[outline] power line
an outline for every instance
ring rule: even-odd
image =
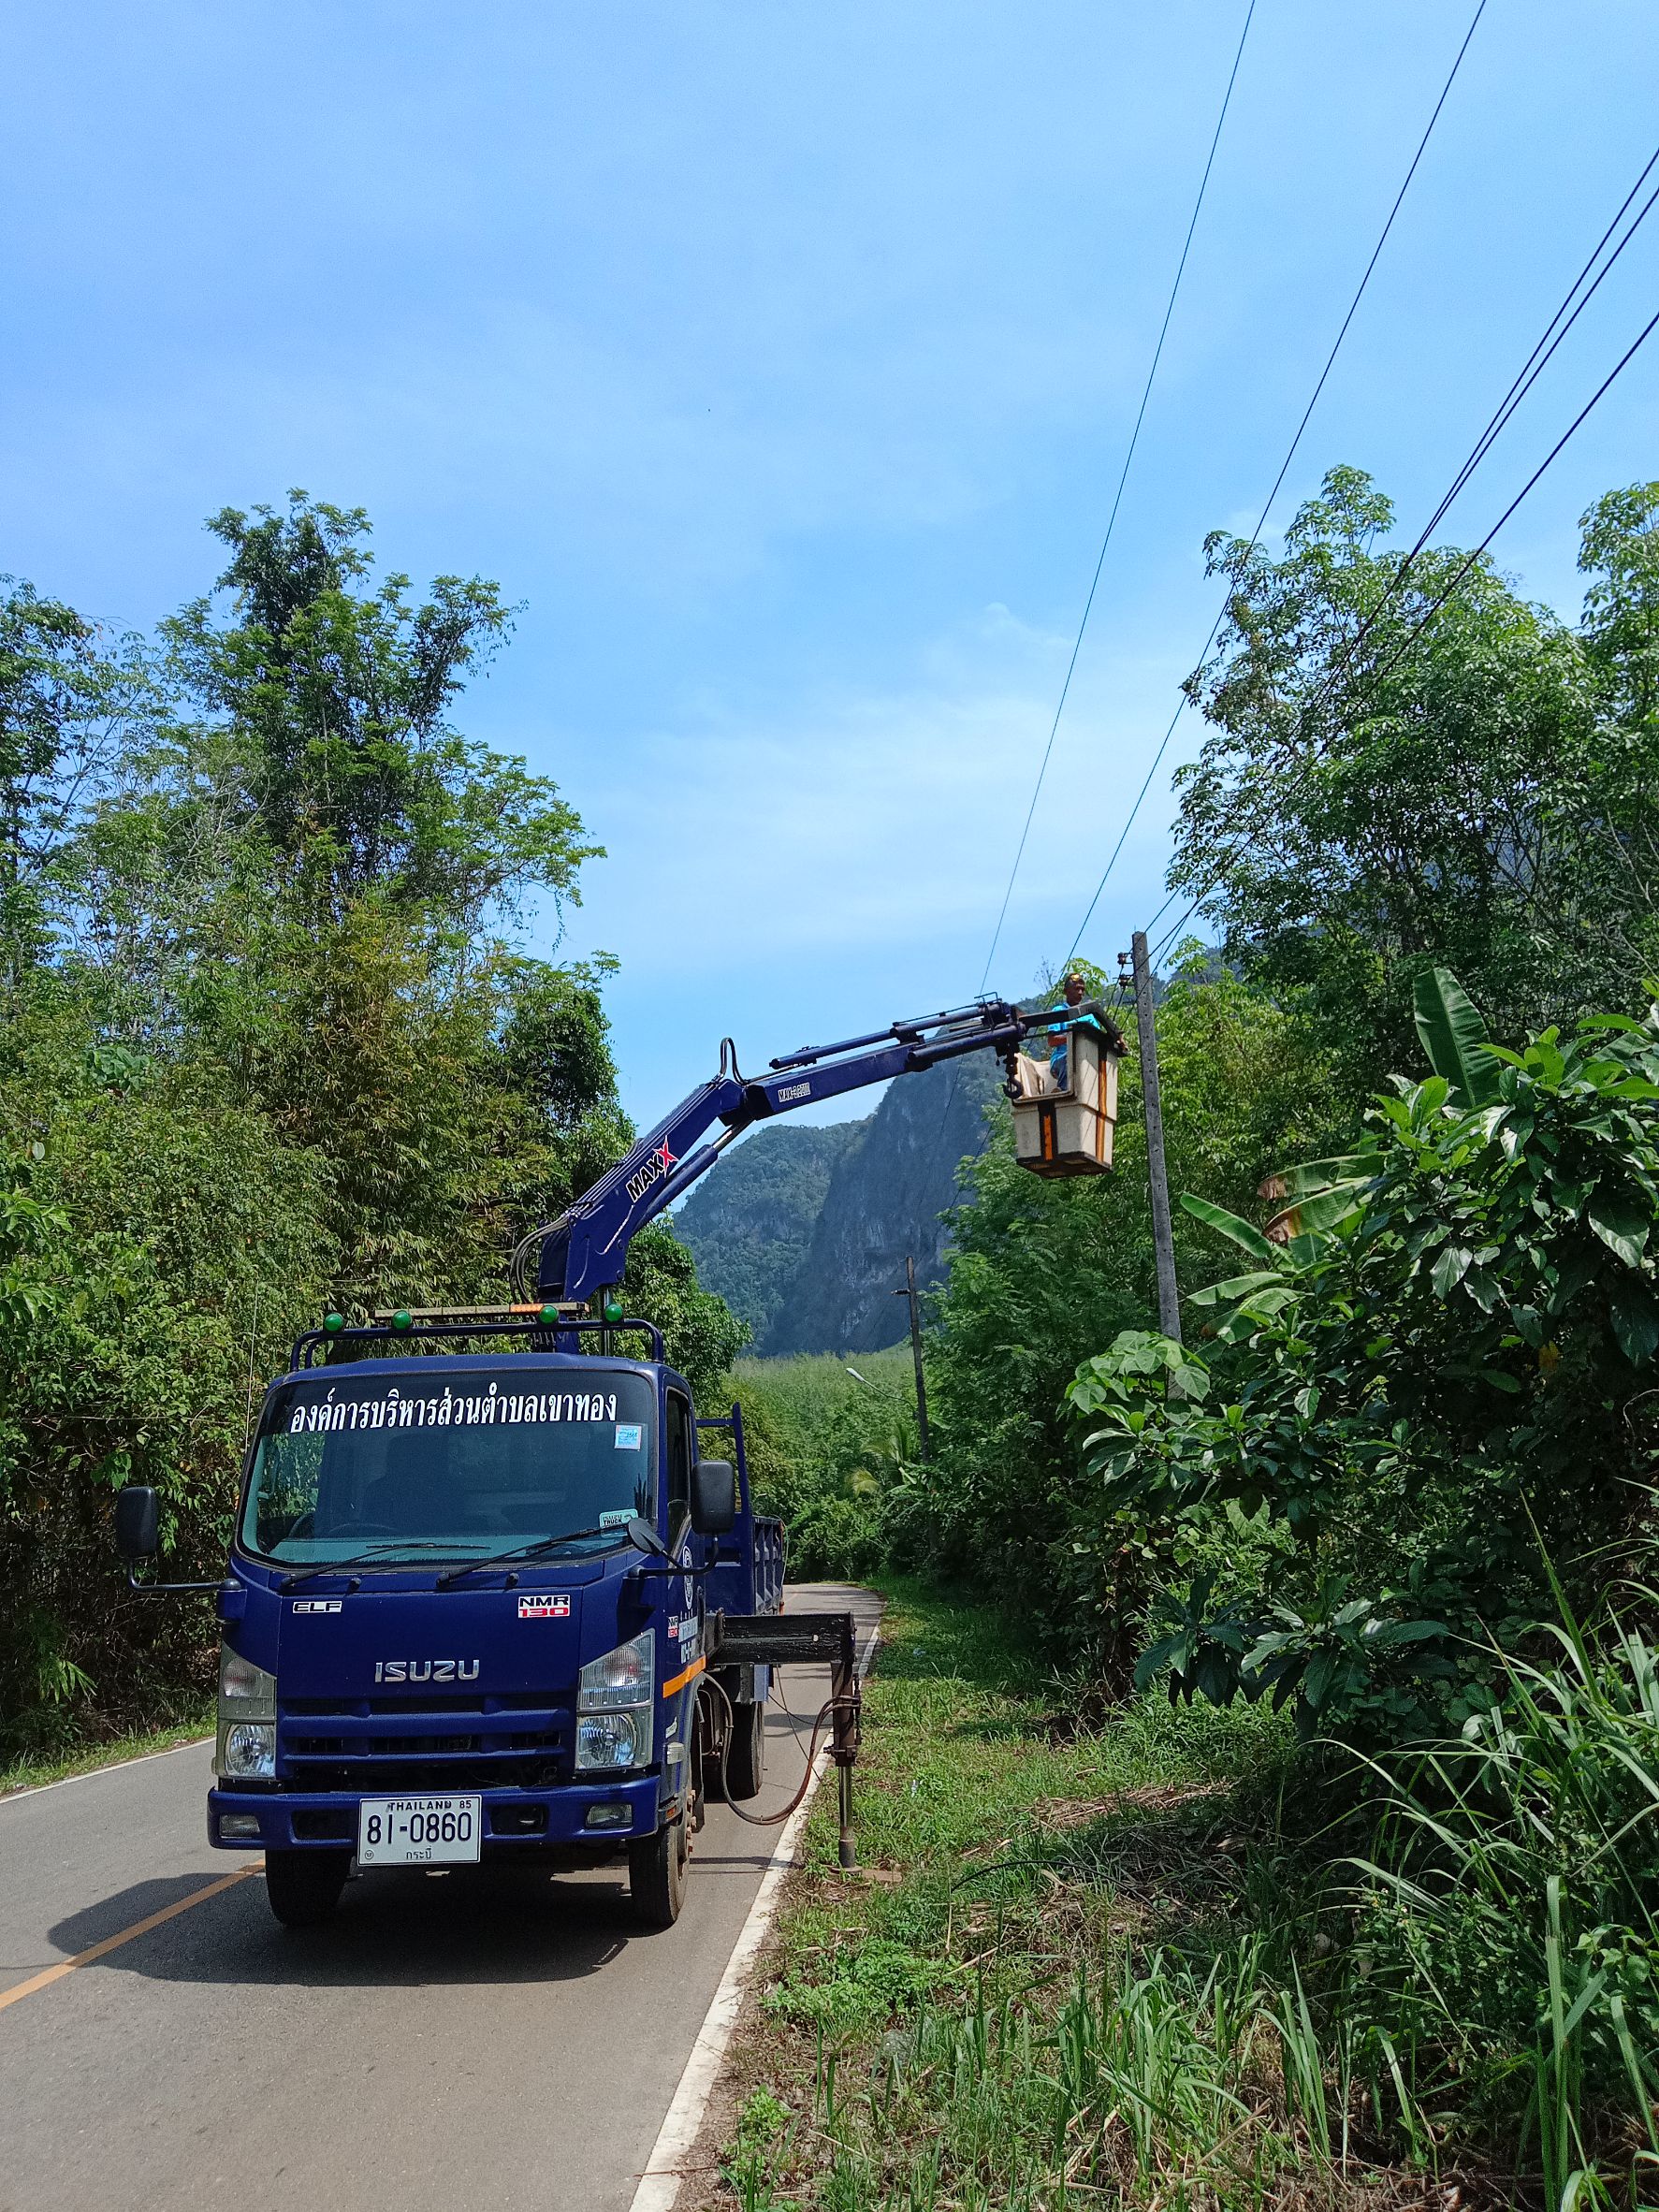
[[[1600,269],[1573,304],[1618,225],[1659,159],[1656,148],[1551,317],[1489,422],[1382,593],[1303,715],[1318,706],[1355,658],[1360,648],[1427,546],[1432,536],[1535,383],[1659,198],[1659,185],[1650,195]]]
[[[1332,369],[1483,14],[1487,0],[1479,0],[1422,135],[1263,506],[1245,552],[1254,550]],[[1069,965],[1095,910],[1188,701],[1183,695],[1161,739],[1066,956]],[[1213,622],[1198,659],[1201,666],[1220,628],[1229,602],[1224,601]]]
[[[1490,529],[1391,654],[1369,677],[1374,686],[1393,670],[1433,618],[1443,609],[1483,554],[1658,326],[1658,312],[1647,323]],[[1205,898],[1215,888],[1248,840],[1248,831],[1235,842],[1156,948],[1160,956]],[[1290,780],[1285,796],[1291,796],[1324,757],[1316,752]],[[1147,935],[1179,895],[1171,892],[1146,925]],[[1302,713],[1303,717],[1320,703],[1317,696]]]
[[[1244,23],[1139,407],[1118,480],[1107,525],[1008,880],[979,986],[983,991],[995,955],[1051,756],[1113,530],[1201,212],[1257,2],[1250,0]]]

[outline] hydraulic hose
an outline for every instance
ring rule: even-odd
[[[707,1686],[720,1697],[727,1711],[727,1725],[720,1746],[720,1775],[722,1797],[730,1811],[747,1824],[762,1827],[779,1826],[800,1807],[811,1784],[820,1736],[824,1724],[846,1700],[844,1695],[831,1697],[822,1708],[812,1726],[802,1782],[793,1797],[779,1811],[767,1815],[749,1814],[731,1799],[727,1786],[728,1752],[735,1717],[734,1704],[722,1685],[711,1676],[707,1678]]]

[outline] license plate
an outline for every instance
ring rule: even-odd
[[[474,1796],[426,1796],[364,1800],[360,1806],[357,1859],[360,1866],[421,1865],[478,1862],[482,1825],[482,1797]]]

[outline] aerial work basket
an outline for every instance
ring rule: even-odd
[[[1111,1168],[1117,1107],[1118,1051],[1094,1028],[1083,1025],[1053,1037],[1034,1036],[1015,1059],[1012,1106],[1017,1163],[1038,1175],[1059,1178],[1104,1173]]]

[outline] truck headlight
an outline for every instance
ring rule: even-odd
[[[579,1716],[577,1724],[575,1764],[578,1770],[612,1769],[638,1767],[649,1763],[649,1711],[633,1711],[614,1710]]]
[[[221,1727],[217,1768],[222,1779],[269,1779],[275,1775],[275,1728],[273,1724],[237,1722]]]
[[[218,1696],[219,1713],[221,1720],[274,1720],[275,1677],[238,1654],[227,1643],[221,1643]]]
[[[222,1780],[273,1779],[275,1764],[275,1677],[237,1653],[228,1643],[222,1642],[220,1654],[217,1743],[214,1770]]]
[[[654,1636],[648,1631],[584,1666],[579,1673],[575,1760],[577,1770],[608,1769],[643,1766],[649,1762],[651,1743],[651,1710],[654,1689]]]
[[[582,1711],[651,1705],[654,1683],[654,1638],[650,1630],[584,1666],[579,1674],[578,1710]]]

